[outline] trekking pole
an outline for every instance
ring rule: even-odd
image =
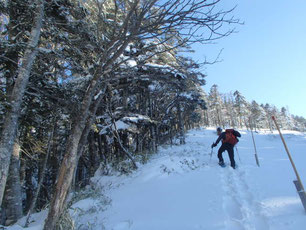
[[[211,162],[213,152],[213,148],[211,148],[210,161]]]
[[[240,155],[239,154],[237,146],[235,146],[236,150],[240,163],[241,163]]]
[[[253,142],[255,151],[255,156],[256,162],[258,167],[260,167],[259,160],[258,159],[256,146],[254,137],[251,124],[251,122],[249,119],[249,124],[251,132]]]
[[[306,212],[306,194],[301,180],[299,175],[292,158],[286,143],[281,132],[277,122],[275,116],[272,116],[272,120],[274,121],[275,125],[278,130],[279,134],[284,145],[286,151],[291,163],[297,178],[298,179],[293,181],[293,182],[295,185],[298,193],[300,197],[300,198]]]

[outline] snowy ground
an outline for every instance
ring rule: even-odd
[[[186,145],[163,148],[146,165],[142,165],[137,171],[128,176],[99,176],[99,171],[92,179],[94,186],[101,191],[90,198],[80,201],[73,205],[73,211],[78,229],[111,230],[194,230],[200,229],[211,230],[304,230],[306,225],[306,215],[294,185],[292,181],[296,178],[282,144],[277,133],[262,132],[254,134],[261,167],[256,167],[253,145],[250,132],[240,130],[242,136],[238,145],[240,161],[236,151],[234,156],[239,167],[235,170],[229,167],[222,168],[217,165],[216,147],[210,160],[210,147],[217,137],[213,129],[200,129],[191,131],[187,134]],[[291,151],[302,181],[306,187],[306,135],[301,133],[288,131],[284,136]],[[36,216],[41,222],[34,222],[29,229],[41,229],[42,217],[45,213]],[[228,154],[224,153],[225,162],[229,163]],[[23,229],[16,225],[9,230]]]

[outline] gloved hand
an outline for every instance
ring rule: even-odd
[[[211,147],[212,148],[216,147],[217,146],[214,142]]]

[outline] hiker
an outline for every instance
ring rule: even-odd
[[[231,167],[235,169],[236,167],[235,161],[234,158],[234,148],[235,144],[239,141],[237,138],[237,137],[241,137],[241,134],[237,131],[233,129],[226,129],[225,132],[222,132],[222,130],[219,126],[217,129],[217,135],[219,136],[216,142],[212,144],[212,148],[216,147],[220,141],[221,140],[222,140],[222,144],[218,151],[219,165],[223,167],[225,166],[222,154],[225,150],[228,152],[231,163]]]

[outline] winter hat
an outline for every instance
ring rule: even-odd
[[[222,132],[222,128],[218,127],[217,130],[217,132]]]

